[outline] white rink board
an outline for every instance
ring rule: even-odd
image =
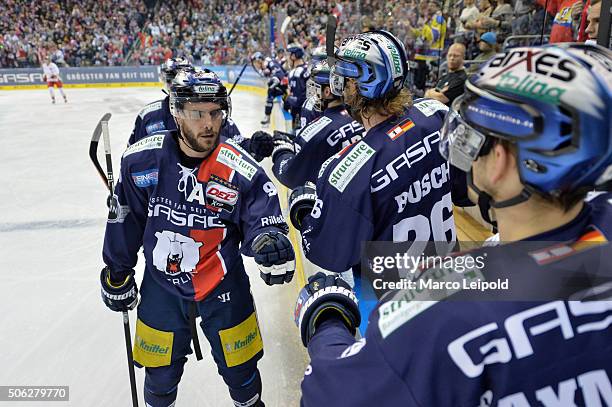
[[[106,214],[106,190],[88,158],[89,141],[96,123],[104,113],[111,112],[110,131],[113,150],[115,175],[119,169],[119,159],[129,136],[137,113],[142,106],[164,96],[157,88],[119,88],[115,89],[65,89],[70,103],[64,104],[56,90],[57,105],[51,105],[48,90],[0,92],[0,263],[0,377],[0,385],[70,385],[70,402],[52,402],[52,406],[130,406],[131,402],[121,314],[110,311],[102,303],[99,292],[99,272],[102,266],[101,253]],[[253,260],[247,259],[245,263],[251,280],[263,335],[265,354],[259,365],[263,381],[263,398],[267,406],[298,406],[299,388],[307,358],[292,320],[293,307],[298,289],[294,283],[280,287],[268,287],[261,280]],[[205,359],[197,363],[191,354],[180,385],[177,406],[232,406],[226,386],[218,375],[201,329],[199,335]],[[241,131],[248,136],[258,129],[263,114],[264,96],[237,91],[233,92],[233,117]],[[142,395],[144,370],[136,369],[140,405],[144,406]],[[40,402],[20,402],[18,406],[40,406]],[[142,278],[143,264],[138,263],[137,282]],[[132,337],[135,329],[135,312],[131,316]]]

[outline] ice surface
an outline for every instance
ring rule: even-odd
[[[15,91],[0,91],[0,305],[0,385],[70,385],[70,403],[55,402],[53,406],[130,406],[131,402],[121,314],[110,311],[102,303],[99,292],[99,271],[102,265],[101,253],[106,214],[106,190],[88,158],[89,141],[96,123],[104,113],[111,112],[110,130],[116,175],[119,169],[119,158],[124,148],[137,113],[142,106],[163,96],[158,88],[120,88],[116,89],[65,89],[70,103],[52,105],[47,90]],[[264,342],[265,356],[259,364],[263,380],[263,399],[268,406],[295,406],[299,404],[299,385],[308,360],[292,321],[293,304],[297,293],[296,278],[290,285],[269,287],[262,283],[253,260],[247,259],[245,263],[252,282]],[[205,357],[198,363],[191,354],[180,385],[177,406],[232,406],[225,384],[217,373],[204,336],[200,330],[199,335]],[[235,90],[233,94],[233,118],[246,136],[258,129],[263,113],[263,96]],[[145,371],[136,368],[140,405],[145,406],[141,394]],[[42,403],[22,402],[19,406],[38,406]],[[135,313],[131,312],[131,330],[135,329]],[[138,267],[137,282],[142,277],[142,262]]]

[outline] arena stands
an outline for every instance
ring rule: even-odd
[[[308,50],[324,43],[326,18],[331,12],[340,19],[338,35],[378,28],[390,30],[405,43],[412,65],[416,92],[432,86],[444,72],[445,53],[453,42],[462,42],[466,47],[466,68],[481,52],[480,35],[494,32],[497,43],[495,49],[539,42],[542,31],[548,37],[554,24],[556,30],[563,26],[563,39],[580,37],[581,20],[587,17],[582,0],[466,0],[427,1],[410,0],[403,2],[384,0],[341,1],[309,0],[269,0],[258,2],[246,0],[225,1],[215,0],[148,1],[144,0],[42,0],[35,2],[24,0],[5,0],[6,10],[0,17],[0,67],[40,66],[37,53],[49,54],[59,66],[117,65],[159,64],[168,57],[182,56],[203,65],[241,64],[256,50],[269,50],[271,17],[275,16],[276,48],[292,42],[299,42]],[[280,27],[287,16],[292,18],[281,42]],[[571,13],[564,12],[569,6]]]

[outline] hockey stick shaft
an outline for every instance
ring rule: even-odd
[[[112,161],[110,141],[110,136],[108,127],[108,123],[111,117],[111,113],[106,113],[98,123],[94,131],[90,145],[89,155],[97,171],[103,180],[112,197],[114,188],[114,176],[112,166]],[[131,336],[128,311],[123,311],[123,324],[128,364],[132,401],[133,407],[138,407],[138,398],[136,386],[135,373],[132,350]],[[97,150],[101,135],[103,138],[107,171],[105,173],[101,166],[97,156]],[[114,202],[111,198],[108,202]]]
[[[132,403],[134,407],[138,407],[138,396],[136,387],[135,372],[133,360],[132,348],[130,328],[129,317],[127,311],[123,311],[123,320],[124,332],[126,347],[126,351],[128,363],[129,376],[130,380]]]
[[[248,63],[242,67],[242,68],[238,76],[234,82],[228,94],[228,98],[230,96],[240,79],[246,69],[248,65]]]

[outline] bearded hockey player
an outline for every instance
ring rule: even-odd
[[[289,94],[284,103],[284,109],[292,114],[292,129],[295,130],[300,127],[300,114],[302,106],[306,99],[306,91],[307,83],[310,73],[308,66],[304,61],[304,49],[298,44],[291,44],[287,49],[289,56],[289,62],[291,69],[288,76]]]
[[[299,131],[297,137],[293,140],[287,137],[275,140],[275,147],[272,155],[274,176],[283,184],[291,189],[301,186],[308,182],[316,182],[319,171],[324,161],[344,148],[361,139],[364,131],[363,126],[351,118],[344,106],[340,96],[332,94],[329,85],[329,78],[330,70],[326,60],[318,63],[312,68],[310,83],[309,97],[313,102],[315,111],[322,112],[322,116]]]
[[[385,31],[373,31],[344,39],[338,51],[336,65],[331,68],[330,85],[334,94],[343,96],[344,103],[354,117],[361,121],[367,132],[362,140],[339,152],[323,164],[316,183],[316,202],[314,189],[307,187],[294,190],[291,197],[291,219],[295,226],[302,231],[302,241],[306,258],[328,271],[341,272],[360,264],[360,251],[362,242],[371,240],[394,241],[406,241],[411,240],[448,242],[449,247],[455,240],[449,169],[448,162],[438,152],[440,133],[447,107],[437,101],[424,99],[413,103],[403,84],[408,72],[405,50],[396,37]]]
[[[104,243],[103,258],[106,265],[101,274],[102,298],[111,311],[124,311],[134,308],[138,301],[134,271],[140,246],[144,249],[145,267],[138,313],[134,359],[137,365],[145,367],[145,400],[149,406],[169,406],[174,404],[186,357],[191,351],[190,326],[198,315],[202,317],[201,327],[211,346],[213,358],[235,405],[261,406],[261,381],[256,362],[263,356],[263,346],[247,275],[240,255],[254,256],[266,284],[280,284],[291,281],[294,271],[294,253],[286,234],[287,226],[283,220],[276,190],[261,167],[233,140],[221,141],[219,133],[229,114],[230,105],[226,89],[212,72],[182,72],[178,74],[170,89],[170,110],[177,123],[177,131],[147,137],[131,145],[123,154],[120,177],[114,196],[116,211],[109,217]]]
[[[612,246],[612,193],[596,192],[585,201],[587,191],[608,185],[612,177],[612,52],[601,47],[569,44],[556,46],[513,49],[492,59],[467,81],[465,94],[454,102],[444,127],[440,148],[454,166],[469,173],[472,187],[495,207],[502,245],[475,250],[471,256],[486,255],[482,276],[486,282],[508,277],[510,288],[493,293],[470,294],[466,288],[448,290],[445,300],[431,301],[409,289],[389,293],[371,315],[366,337],[356,342],[352,335],[359,320],[354,294],[339,277],[318,275],[301,291],[295,317],[312,360],[302,384],[302,406],[580,406],[612,406],[612,303],[610,299]],[[478,269],[462,276],[466,280],[478,275]],[[438,268],[434,275],[453,274]],[[342,387],[335,383],[342,377]]]
[[[165,97],[147,105],[140,111],[136,119],[133,130],[128,141],[128,145],[131,145],[145,137],[161,131],[170,130],[176,130],[176,122],[170,111],[169,100],[169,89],[174,79],[179,72],[184,70],[193,72],[201,68],[194,68],[189,61],[183,58],[173,58],[166,61],[162,64],[160,76],[164,86]],[[251,139],[245,139],[232,119],[228,116],[221,130],[221,136],[222,142],[232,137],[239,143],[258,160],[262,160],[261,153],[269,156],[272,140],[255,140],[251,146]]]
[[[288,87],[288,82],[287,75],[278,61],[269,57],[264,57],[261,52],[255,52],[251,57],[251,64],[258,74],[268,79],[267,86],[267,95],[265,107],[265,118],[261,122],[262,125],[269,125],[273,104],[274,97],[281,96],[285,97]]]

